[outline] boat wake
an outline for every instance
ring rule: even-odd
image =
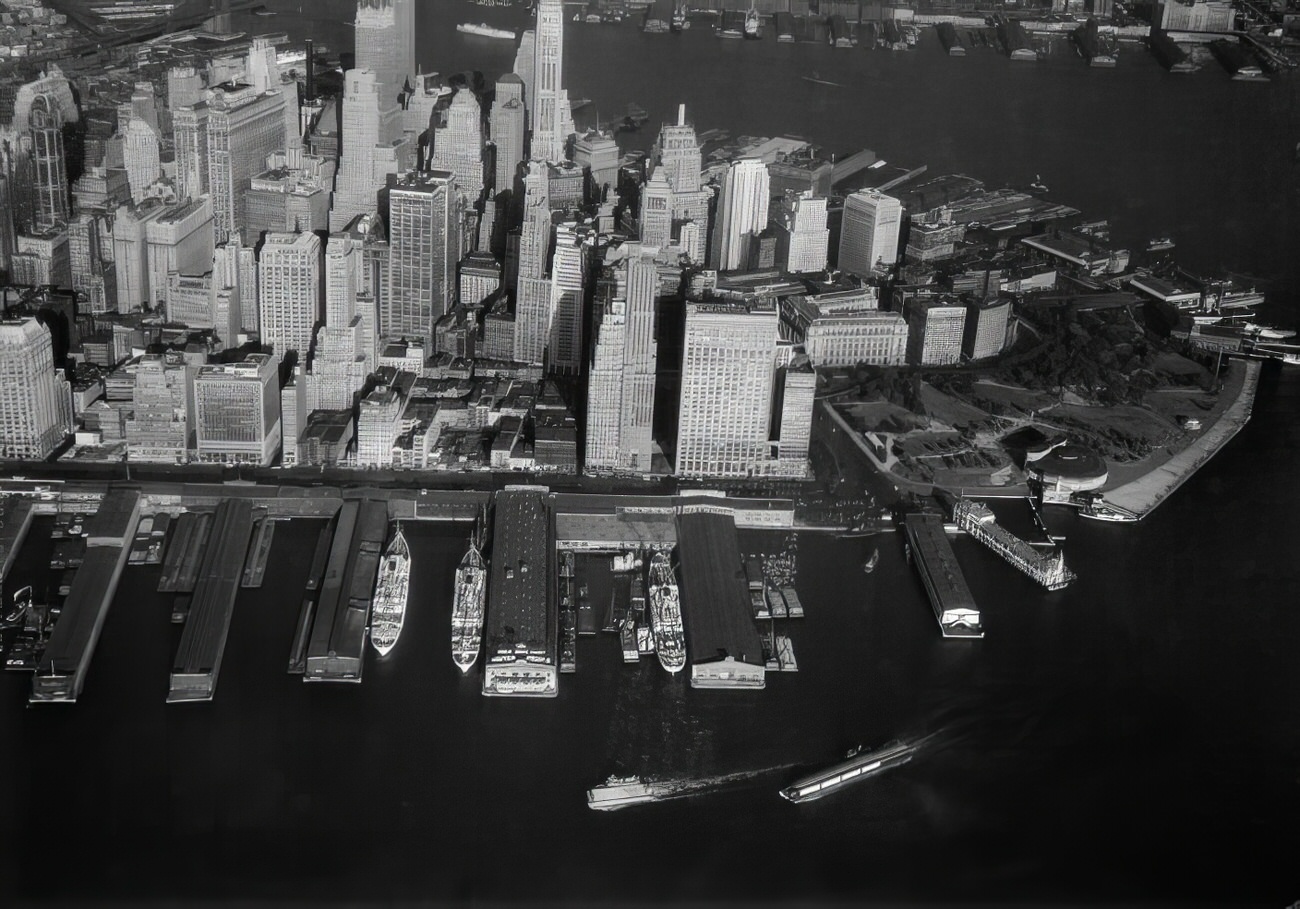
[[[655,784],[672,789],[669,793],[661,795],[658,800],[695,796],[716,790],[758,780],[769,775],[785,771],[797,766],[794,762],[769,767],[701,778],[685,780],[659,781]]]

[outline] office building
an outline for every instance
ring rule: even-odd
[[[526,131],[526,115],[523,83],[519,76],[511,73],[502,76],[496,83],[496,95],[490,114],[490,136],[495,148],[495,191],[500,192],[513,189],[515,175],[519,165],[524,159]]]
[[[663,168],[657,168],[646,183],[642,187],[640,203],[640,240],[642,244],[658,249],[669,246],[673,239],[673,192]]]
[[[34,168],[35,209],[32,220],[33,232],[53,230],[66,224],[69,216],[69,199],[66,161],[62,131],[64,118],[61,107],[54,98],[46,94],[39,94],[32,101],[29,114],[30,135]]]
[[[160,158],[161,138],[156,127],[150,124],[145,118],[135,117],[128,123],[123,135],[123,149],[125,168],[127,172],[132,201],[138,204],[144,200],[149,189],[157,182],[161,175],[161,162]]]
[[[411,147],[401,132],[400,108],[384,100],[382,79],[371,69],[357,68],[346,72],[342,105],[342,147],[332,203],[330,231],[342,231],[355,217],[378,211],[378,195],[391,175],[398,174],[407,166]]]
[[[209,109],[205,99],[173,110],[173,124],[177,193],[180,198],[195,198],[208,192],[209,184],[208,139],[208,125]]]
[[[906,302],[904,311],[909,327],[907,362],[912,365],[931,366],[952,365],[960,362],[967,310],[962,302],[946,295],[927,295],[914,296]]]
[[[766,167],[761,159],[747,156],[732,163],[724,174],[716,215],[713,246],[710,264],[720,272],[747,268],[753,238],[767,227],[769,208],[769,179]]]
[[[211,364],[200,367],[194,378],[194,416],[197,460],[206,463],[248,463],[269,467],[281,444],[280,398],[277,378],[278,368],[276,358],[265,354],[248,354],[243,361],[227,364]]]
[[[609,281],[601,282],[593,329],[593,339],[588,388],[585,469],[589,474],[607,471],[646,473],[651,470],[653,449],[652,427],[657,347],[655,332],[659,276],[653,248],[631,246]]]
[[[836,292],[807,297],[785,297],[780,302],[782,336],[802,346],[812,365],[818,368],[846,367],[862,364],[878,366],[897,366],[905,363],[908,338],[908,326],[903,314],[878,310],[873,287],[859,290]]]
[[[213,233],[213,214],[211,201],[207,196],[195,200],[162,206],[154,216],[143,221],[146,255],[147,279],[146,298],[153,307],[165,302],[169,274],[175,272],[186,274],[202,274],[210,269],[214,252]]]
[[[267,235],[262,246],[259,262],[259,327],[261,344],[272,347],[279,360],[290,350],[297,351],[301,360],[307,356],[316,324],[320,319],[322,299],[322,245],[318,235],[306,233],[273,233]]]
[[[460,263],[459,290],[459,300],[462,306],[471,307],[478,307],[499,289],[501,282],[501,265],[489,254],[481,252],[473,252]]]
[[[567,221],[556,226],[551,279],[552,312],[550,337],[547,347],[547,363],[551,372],[576,376],[580,370],[583,356],[583,318],[589,253],[595,242],[593,225]]]
[[[1007,345],[1009,339],[1011,315],[1011,301],[1006,298],[994,298],[981,301],[968,301],[962,353],[967,360],[976,361],[998,356]]]
[[[446,122],[434,130],[431,168],[451,172],[466,208],[472,207],[482,193],[484,182],[484,143],[481,106],[475,94],[467,88],[462,88],[454,96],[446,112]]]
[[[515,330],[513,360],[537,365],[543,362],[550,331],[553,310],[551,282],[546,276],[553,231],[549,195],[548,169],[544,163],[531,162],[525,180],[524,218],[519,243]]]
[[[827,200],[814,195],[810,189],[800,193],[788,192],[783,196],[776,225],[777,253],[778,263],[785,271],[795,274],[824,272],[826,268],[829,244],[829,230],[827,226]]]
[[[764,474],[772,451],[769,445],[776,343],[778,338],[778,314],[775,302],[761,298],[741,303],[687,303],[682,361],[676,473],[680,476],[744,477]]]
[[[461,207],[452,172],[431,170],[388,177],[389,219],[389,255],[385,298],[380,309],[380,332],[383,339],[408,338],[431,342],[434,322],[452,306],[456,289],[456,266],[461,257],[462,226]]]
[[[574,146],[574,163],[579,167],[585,169],[588,175],[588,197],[595,200],[603,199],[606,191],[612,191],[617,186],[620,157],[620,150],[613,136],[608,132],[592,128],[577,137]]]
[[[285,146],[284,98],[278,91],[259,93],[251,86],[226,82],[210,91],[208,102],[207,140],[208,146],[209,187],[212,198],[214,227],[217,242],[223,242],[243,226],[245,193],[255,175],[262,172],[268,155]]]
[[[190,443],[188,411],[188,390],[191,372],[180,352],[168,352],[164,354],[146,354],[135,366],[132,407],[124,425],[128,460],[148,463],[183,464],[188,461]]]
[[[377,76],[380,88],[379,99],[384,109],[395,107],[408,79],[415,74],[415,0],[358,0],[355,21],[355,64],[357,68],[369,70]]]
[[[575,131],[567,92],[563,87],[563,53],[565,10],[562,0],[538,0],[534,50],[533,81],[527,85],[533,102],[530,106],[532,129],[532,142],[530,154],[533,160],[560,162],[567,160],[566,147],[568,141]]]
[[[55,370],[51,332],[33,317],[17,320],[0,320],[0,458],[41,459],[53,452],[63,440],[70,428],[71,402],[70,390],[60,371]]]
[[[838,265],[842,271],[865,277],[871,275],[878,266],[888,268],[897,261],[903,208],[898,200],[872,189],[864,189],[851,194],[845,199],[840,239]]]

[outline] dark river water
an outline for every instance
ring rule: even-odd
[[[1300,898],[1293,831],[1300,812],[1300,589],[1296,419],[1300,371],[1265,366],[1252,422],[1224,451],[1140,526],[1098,525],[1047,511],[1079,581],[1049,595],[967,538],[954,543],[987,627],[984,641],[944,641],[896,538],[881,537],[879,568],[864,576],[865,541],[801,535],[798,587],[808,618],[789,625],[801,671],[771,675],[764,692],[696,692],[650,663],[624,667],[612,635],[580,640],[577,671],[550,702],[486,699],[451,663],[448,642],[452,572],[465,547],[467,527],[406,524],[415,562],[406,629],[390,658],[368,662],[362,686],[307,686],[284,671],[318,524],[280,525],[265,588],[240,592],[216,700],[200,706],[163,703],[178,633],[152,567],[127,568],[79,703],[27,709],[28,676],[0,673],[0,904],[54,898],[302,899],[311,904],[364,900],[619,902],[676,899],[737,902],[834,898],[852,901],[1210,902],[1281,907]],[[701,28],[679,38],[575,24],[568,35],[567,81],[573,95],[615,108],[634,100],[659,121],[685,100],[698,127],[758,135],[797,133],[836,150],[868,146],[892,162],[1019,184],[1040,173],[1059,199],[1112,222],[1124,243],[1171,233],[1189,267],[1234,269],[1274,280],[1273,320],[1295,323],[1297,81],[1236,85],[1215,69],[1176,79],[1134,47],[1113,71],[1092,71],[1070,56],[1019,67],[989,52],[949,60],[929,34],[911,54],[716,41]],[[935,734],[913,763],[822,801],[794,807],[776,795],[800,770],[830,762],[850,746]],[[498,11],[440,0],[421,5],[420,53],[426,69],[503,71],[514,56],[509,44],[457,35],[451,25]],[[695,778],[753,774],[700,795],[605,815],[588,810],[583,792],[615,771]],[[48,558],[48,520],[38,523],[10,589]],[[813,66],[845,89],[813,90],[796,77]],[[317,33],[337,48],[348,32],[321,21]]]

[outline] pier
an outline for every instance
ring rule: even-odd
[[[1009,563],[1040,584],[1052,591],[1064,588],[1077,576],[1065,566],[1063,553],[1058,550],[1051,554],[1043,553],[998,524],[991,510],[987,505],[964,498],[954,506],[954,518],[958,527],[991,549]]]
[[[215,692],[253,521],[253,507],[246,500],[232,499],[221,503],[212,519],[211,545],[203,548],[202,566],[172,669],[167,701],[171,703],[211,700]]]
[[[944,637],[969,638],[983,638],[983,632],[979,610],[967,585],[946,533],[941,516],[924,513],[913,513],[905,516],[904,523],[909,543],[911,557],[918,570]]]
[[[244,567],[241,585],[244,588],[258,588],[262,586],[275,528],[276,522],[263,512],[256,521],[253,539],[249,547]]]
[[[186,512],[179,517],[172,542],[166,554],[157,592],[193,593],[197,581],[199,568],[211,528],[212,514],[208,512]]]
[[[361,682],[370,607],[388,524],[388,511],[386,502],[348,499],[341,506],[317,603],[306,655],[304,681]]]
[[[87,552],[69,590],[69,594],[36,669],[29,702],[75,702],[82,690],[84,679],[129,553],[129,546],[139,517],[140,495],[137,490],[111,490],[88,525]]]

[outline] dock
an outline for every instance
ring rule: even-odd
[[[127,560],[140,510],[140,492],[132,489],[114,489],[106,495],[88,526],[86,556],[71,585],[69,594],[36,668],[29,702],[75,702],[79,695],[106,617]]]
[[[294,641],[289,658],[287,671],[289,674],[304,675],[306,668],[306,654],[312,628],[313,615],[315,604],[310,598],[304,598],[302,602],[295,632]]]
[[[316,607],[307,649],[304,681],[361,682],[370,606],[388,527],[388,511],[386,502],[369,500],[347,500],[341,506]]]
[[[909,543],[911,559],[918,570],[944,637],[967,638],[983,638],[983,632],[979,611],[955,556],[940,516],[926,513],[912,513],[905,516],[904,525]]]
[[[252,540],[250,544],[244,566],[241,584],[242,588],[260,588],[263,581],[276,525],[276,522],[264,513],[256,521]]]
[[[1066,567],[1063,553],[1058,550],[1050,553],[1043,553],[998,524],[991,510],[981,502],[964,499],[954,505],[954,515],[958,528],[983,543],[1009,563],[1043,586],[1053,591],[1062,589],[1075,579],[1074,573]]]
[[[336,524],[336,519],[332,519],[320,532],[305,587],[309,592],[318,590],[322,582],[330,551],[331,542]]]
[[[201,569],[195,586],[190,610],[173,663],[167,701],[173,703],[211,700],[214,696],[238,589],[242,567],[253,525],[253,507],[247,500],[230,499],[222,502],[211,521],[211,545],[203,548]]]
[[[178,520],[173,540],[167,551],[157,591],[188,594],[194,591],[202,559],[211,529],[212,514],[208,512],[185,512]]]

